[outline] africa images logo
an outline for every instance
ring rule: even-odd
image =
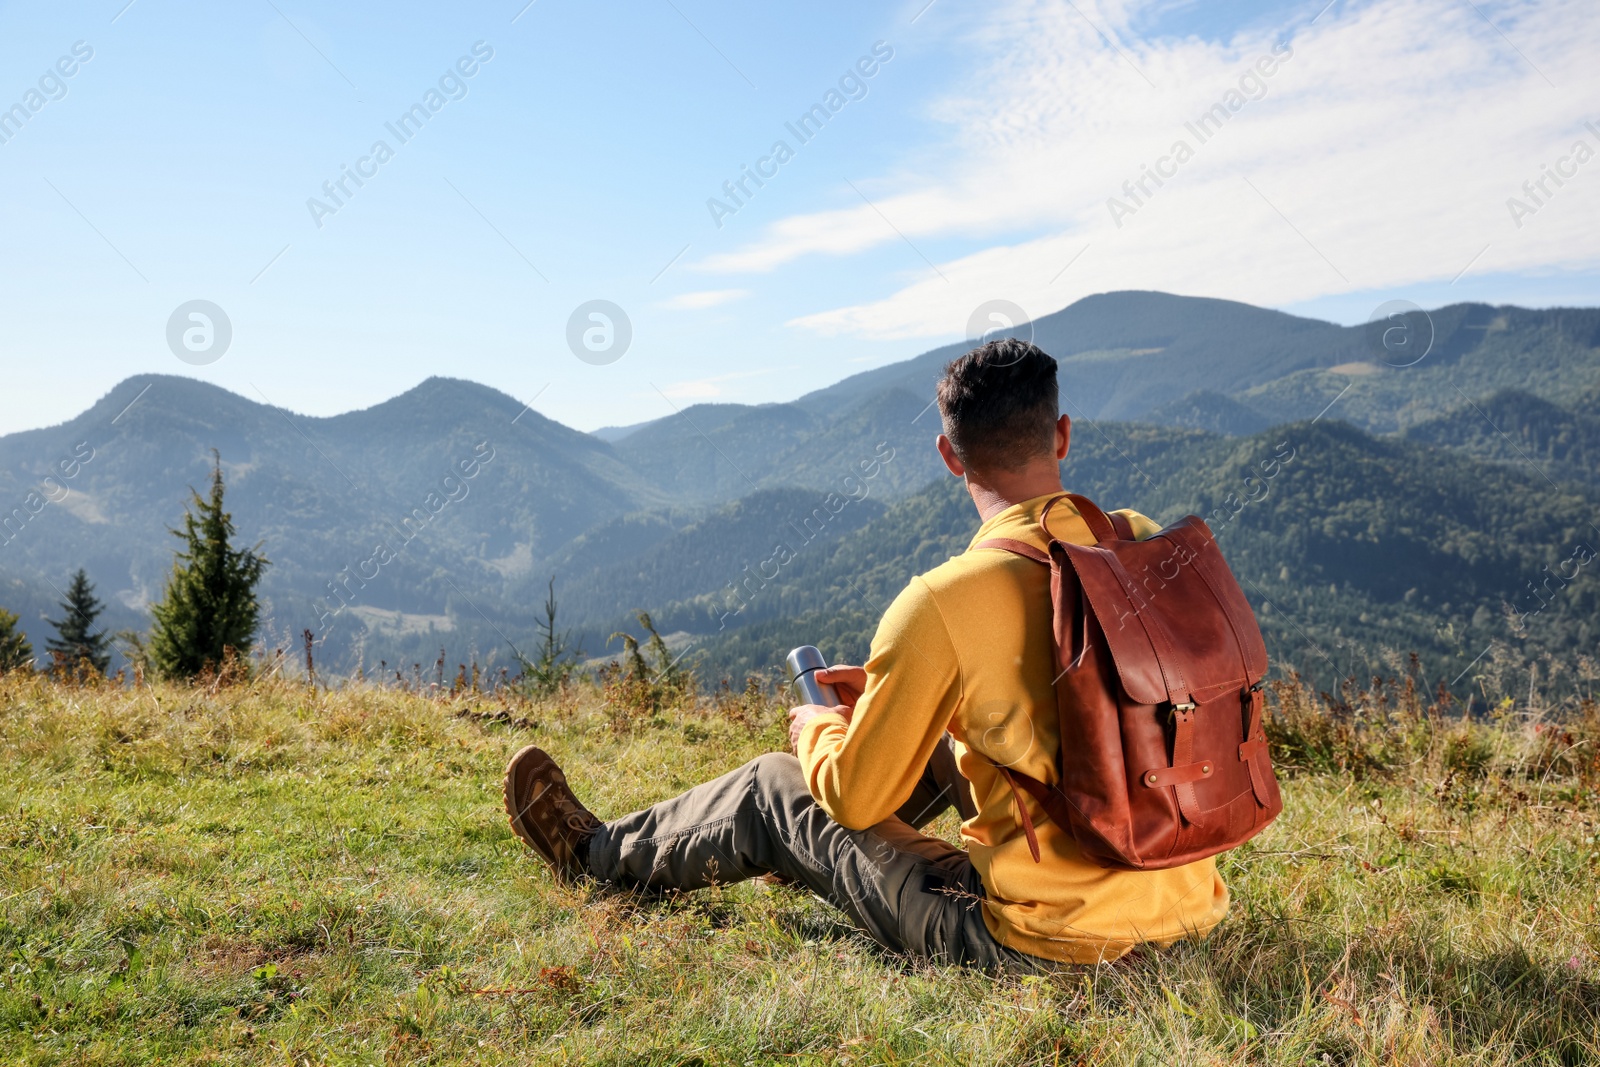
[[[21,131],[24,124],[41,111],[51,102],[65,98],[69,91],[67,80],[73,78],[94,56],[94,48],[81,39],[72,45],[70,55],[63,55],[37,79],[36,87],[27,88],[17,103],[0,110],[0,144],[6,144]]]
[[[566,329],[566,337],[569,348],[580,360],[591,365],[602,366],[616,362],[625,354],[631,343],[633,332],[630,318],[620,306],[609,300],[594,299],[580,305],[570,314]]]
[[[230,319],[220,306],[208,300],[196,299],[181,304],[171,313],[166,328],[166,337],[169,348],[177,358],[191,365],[202,366],[216,362],[225,354],[232,341],[232,327]]]
[[[814,104],[793,121],[783,124],[798,146],[803,146],[818,135],[829,120],[844,109],[848,102],[863,100],[869,93],[868,80],[875,76],[894,56],[894,48],[880,39],[872,47],[870,55],[863,55],[839,77],[835,87],[828,87],[820,102]],[[768,153],[756,159],[753,167],[742,164],[738,178],[723,181],[722,192],[726,199],[715,196],[707,199],[706,205],[712,221],[718,229],[722,229],[724,217],[735,214],[752,199],[767,181],[777,177],[781,167],[796,157],[796,148],[782,138],[770,145]]]
[[[442,111],[448,102],[464,99],[469,93],[467,79],[473,78],[495,55],[494,48],[481,39],[472,46],[470,55],[463,55],[438,78],[436,85],[428,87],[422,97],[385,126],[398,145],[405,145],[419,133],[432,116]],[[353,165],[341,165],[339,176],[322,183],[325,200],[314,196],[307,199],[306,205],[311,218],[318,229],[322,229],[324,217],[337,214],[369,180],[377,176],[380,167],[394,158],[396,151],[387,141],[380,139],[373,142],[367,154],[358,158]]]

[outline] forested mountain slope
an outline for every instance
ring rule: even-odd
[[[1405,654],[1418,651],[1431,681],[1468,682],[1461,674],[1494,643],[1534,659],[1548,653],[1565,661],[1593,653],[1600,634],[1600,585],[1589,562],[1600,548],[1600,491],[1574,484],[1552,485],[1526,468],[1485,461],[1412,442],[1378,439],[1344,423],[1296,423],[1240,439],[1127,426],[1105,426],[1106,438],[1081,444],[1064,466],[1065,483],[1110,507],[1131,506],[1165,523],[1190,512],[1205,516],[1260,616],[1274,658],[1323,678],[1401,669]],[[706,662],[725,672],[762,666],[795,642],[827,641],[834,657],[859,658],[880,612],[911,576],[964,549],[978,522],[959,482],[949,479],[897,504],[816,563],[802,564],[769,609],[752,611],[752,627],[706,642]]]

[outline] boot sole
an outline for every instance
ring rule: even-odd
[[[555,765],[551,757],[536,745],[528,745],[514,754],[508,763],[503,780],[503,802],[509,825],[515,836],[553,867],[557,867],[553,849],[524,819],[528,807],[519,807],[518,797],[523,791],[520,784],[544,765]],[[536,798],[528,797],[530,805]]]

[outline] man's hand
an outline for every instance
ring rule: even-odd
[[[805,726],[819,715],[834,713],[842,715],[848,723],[853,713],[853,707],[843,705],[832,707],[808,704],[795,707],[788,713],[791,721],[789,736],[791,749],[797,751],[799,738]]]
[[[819,683],[833,685],[842,703],[832,708],[819,705],[803,705],[790,709],[790,741],[792,749],[797,750],[800,735],[806,725],[818,715],[829,713],[841,714],[848,723],[852,716],[855,705],[865,687],[867,675],[862,667],[840,665],[819,669],[814,676]]]
[[[843,705],[853,709],[860,696],[864,691],[866,683],[866,671],[860,666],[837,665],[818,669],[814,676],[819,683],[833,685]]]

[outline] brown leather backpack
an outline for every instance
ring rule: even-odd
[[[1268,663],[1256,618],[1203,520],[1191,515],[1138,542],[1124,516],[1109,516],[1086,498],[1068,493],[1098,541],[1088,546],[1051,539],[1047,553],[1008,537],[986,540],[974,547],[1004,549],[1050,567],[1057,677],[1054,685],[1061,732],[1057,784],[1050,786],[1004,765],[999,768],[1014,788],[1031,794],[1052,820],[1072,834],[1083,854],[1107,869],[1150,870],[1179,866],[1234,848],[1263,829],[1283,808],[1262,727],[1262,681]],[[1032,818],[1018,795],[1020,820],[1036,863],[1041,858]],[[1040,516],[1043,527],[1059,497]]]

